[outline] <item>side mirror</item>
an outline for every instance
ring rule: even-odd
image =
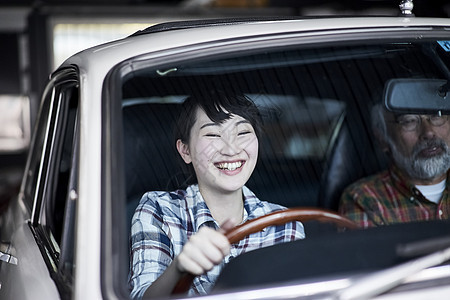
[[[21,152],[28,148],[30,141],[31,130],[30,101],[28,97],[15,95],[0,95],[0,154],[13,154]]]
[[[390,111],[398,113],[429,114],[450,114],[450,100],[449,81],[441,79],[408,78],[406,79],[391,79],[386,83],[384,93],[384,101],[386,108]]]

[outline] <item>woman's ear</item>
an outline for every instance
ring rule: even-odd
[[[178,152],[186,164],[188,164],[192,162],[188,145],[182,142],[179,138],[176,142],[176,147]]]

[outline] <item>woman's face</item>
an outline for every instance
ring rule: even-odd
[[[197,108],[196,115],[196,120],[190,132],[190,140],[187,146],[179,140],[177,142],[177,148],[184,161],[188,164],[192,162],[197,178],[200,189],[208,189],[215,192],[224,193],[233,192],[240,189],[247,182],[253,171],[257,162],[258,150],[258,140],[253,127],[247,120],[237,115],[233,115],[227,120],[220,124],[212,121],[201,108]]]

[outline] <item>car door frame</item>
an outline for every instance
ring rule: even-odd
[[[72,277],[67,275],[67,267],[73,268],[73,254],[75,215],[75,207],[74,203],[77,186],[78,152],[78,140],[77,136],[78,120],[78,73],[75,67],[61,69],[54,73],[46,87],[43,95],[30,149],[20,194],[10,211],[17,216],[23,211],[12,229],[11,244],[17,257],[18,262],[17,267],[11,266],[2,269],[2,295],[8,298],[62,299],[67,299],[71,297],[72,286]],[[71,126],[68,130],[73,130],[73,136],[68,137],[69,145],[71,153],[66,155],[71,162],[69,179],[65,181],[69,191],[74,191],[58,201],[64,201],[65,212],[61,216],[61,241],[64,245],[56,242],[50,231],[45,229],[50,219],[48,205],[59,199],[49,200],[56,196],[55,189],[58,184],[55,177],[59,175],[58,171],[64,139],[62,135],[68,122],[69,100],[76,102],[75,107],[72,111]]]

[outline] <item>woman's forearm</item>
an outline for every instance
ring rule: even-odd
[[[180,279],[184,273],[179,270],[178,265],[178,260],[176,257],[160,277],[149,286],[144,294],[144,298],[152,298],[159,297],[170,296],[175,286]]]

